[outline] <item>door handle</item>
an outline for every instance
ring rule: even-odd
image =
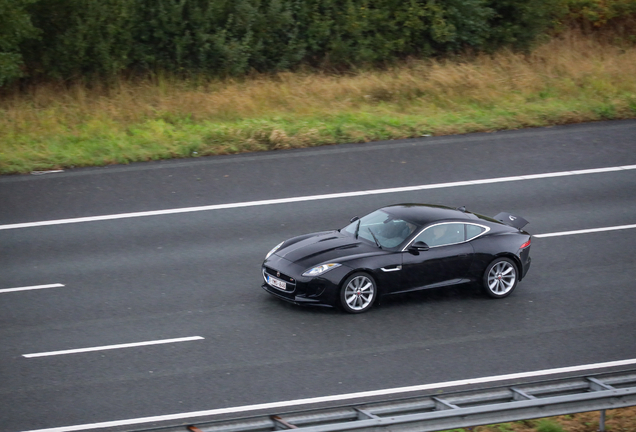
[[[389,272],[400,271],[402,268],[401,264],[396,266],[386,268],[382,268],[380,269],[384,272]]]

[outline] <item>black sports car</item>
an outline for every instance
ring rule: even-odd
[[[381,208],[361,218],[354,217],[348,225],[341,229],[298,236],[282,242],[273,248],[267,255],[262,268],[264,283],[262,287],[268,292],[286,301],[304,305],[341,306],[346,312],[359,313],[368,310],[381,296],[425,289],[449,286],[470,282],[480,282],[488,295],[494,298],[502,298],[508,296],[527,272],[531,263],[530,253],[531,235],[521,229],[528,223],[524,218],[501,212],[493,218],[469,212],[464,207],[456,209],[443,206],[420,204],[400,204]]]

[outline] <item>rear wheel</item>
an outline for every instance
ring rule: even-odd
[[[490,297],[497,298],[503,298],[511,294],[518,282],[518,274],[517,267],[513,261],[507,258],[497,258],[487,267],[483,277],[483,286],[484,290]]]
[[[365,273],[355,273],[346,279],[342,285],[340,293],[341,306],[346,312],[353,313],[361,313],[371,308],[375,299],[377,294],[377,290],[375,282],[371,276]]]

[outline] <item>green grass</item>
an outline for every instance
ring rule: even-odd
[[[565,431],[562,426],[548,419],[540,419],[536,427],[537,432],[565,432]]]

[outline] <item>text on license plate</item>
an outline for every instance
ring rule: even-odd
[[[268,276],[268,283],[273,286],[280,289],[285,290],[286,290],[286,282],[280,280],[272,277],[273,276]]]

